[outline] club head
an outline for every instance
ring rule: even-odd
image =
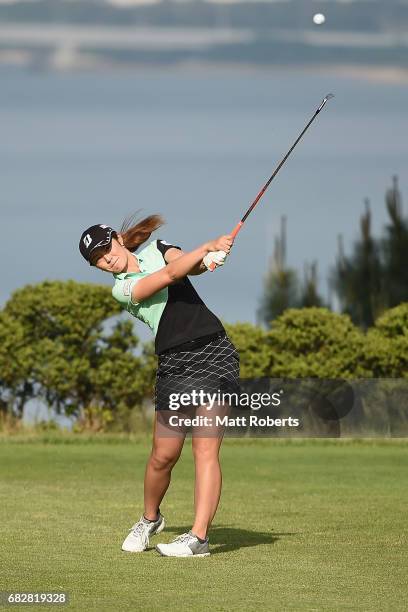
[[[320,112],[325,105],[329,99],[334,98],[334,94],[330,93],[328,93],[324,98],[317,111],[318,112]]]

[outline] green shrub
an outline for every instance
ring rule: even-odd
[[[364,356],[366,368],[371,371],[373,377],[386,378],[397,378],[408,377],[408,303],[404,303],[386,312],[376,321],[375,326],[368,331],[366,337]]]
[[[228,335],[240,354],[240,374],[241,378],[256,378],[269,375],[271,356],[271,351],[267,341],[267,332],[260,327],[247,323],[226,324],[224,321],[224,325]]]
[[[272,328],[267,334],[267,339],[272,354],[270,370],[269,374],[274,377],[282,377],[299,378],[308,377],[331,378],[354,378],[370,376],[369,371],[365,367],[363,360],[365,338],[363,333],[353,325],[349,316],[334,313],[325,308],[312,307],[300,309],[289,309],[274,321]]]

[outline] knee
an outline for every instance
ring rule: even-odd
[[[166,471],[171,470],[177,461],[179,456],[172,456],[168,454],[155,452],[153,451],[150,457],[150,465],[156,470],[161,470]]]
[[[193,443],[192,448],[193,454],[195,461],[203,461],[207,462],[212,461],[218,461],[219,448],[218,445],[219,444],[215,445],[213,440],[211,440],[206,443],[202,441],[198,444]]]

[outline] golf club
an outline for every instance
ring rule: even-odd
[[[233,238],[237,235],[249,215],[255,207],[271,183],[294,149],[310,126],[327,102],[327,101],[335,96],[331,92],[324,97],[324,98],[312,117],[296,140],[292,146],[278,165],[271,176],[262,188],[242,218],[232,231],[231,234]],[[216,264],[212,263],[210,266],[211,271],[215,270]]]

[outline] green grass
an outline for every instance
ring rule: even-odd
[[[46,443],[60,441],[46,436],[42,439],[3,441],[0,445],[1,492],[0,590],[69,592],[71,610],[248,610],[363,610],[405,610],[408,593],[406,523],[408,503],[408,444],[403,441],[317,441],[225,440],[221,449],[224,483],[220,506],[210,535],[211,557],[198,559],[161,558],[153,549],[140,554],[122,553],[120,547],[129,527],[141,515],[144,466],[151,445],[149,440],[99,439],[97,443],[79,443],[71,436],[65,436],[66,444]],[[166,541],[191,527],[193,512],[193,466],[190,444],[187,440],[182,457],[173,472],[173,479],[162,509],[167,521],[167,529],[151,542]]]

